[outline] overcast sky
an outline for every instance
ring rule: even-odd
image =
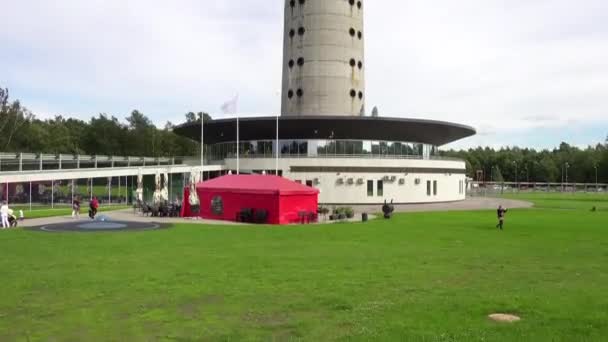
[[[411,117],[451,121],[474,126],[479,135],[448,146],[453,147],[518,145],[543,148],[556,146],[563,140],[582,146],[602,141],[608,133],[608,1],[604,0],[367,0],[365,6],[367,109],[378,106],[381,116]],[[124,118],[132,109],[139,109],[161,126],[168,120],[179,124],[187,111],[219,112],[221,104],[239,93],[239,110],[247,115],[270,115],[280,110],[283,15],[283,0],[226,1],[222,0],[52,0],[0,0],[0,86],[10,88],[12,98],[18,98],[39,116],[48,117],[58,114],[86,119],[101,112]]]

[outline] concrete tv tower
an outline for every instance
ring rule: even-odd
[[[364,21],[364,0],[285,0],[284,46],[281,115],[286,116],[358,116],[364,113],[365,96]]]

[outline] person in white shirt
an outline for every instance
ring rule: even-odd
[[[0,215],[2,223],[2,229],[8,228],[10,227],[9,224],[8,220],[9,208],[6,202],[2,202],[2,204],[0,207]]]

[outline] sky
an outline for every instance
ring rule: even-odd
[[[366,51],[366,110],[377,106],[381,116],[420,118],[455,122],[473,126],[479,132],[476,136],[451,144],[447,148],[522,146],[538,148],[553,148],[563,141],[580,146],[602,142],[608,134],[608,0],[369,0],[364,2]],[[280,109],[280,101],[284,0],[215,1],[207,0],[52,0],[0,0],[0,87],[9,88],[12,99],[18,99],[40,118],[58,115],[87,119],[99,113],[106,113],[122,119],[137,108],[161,127],[167,122],[181,123],[188,111],[219,113],[221,105],[239,94],[238,108],[242,115],[275,115]]]

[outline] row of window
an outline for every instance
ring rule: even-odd
[[[299,27],[296,32],[296,30],[292,28],[289,32],[288,34],[290,38],[294,38],[297,32],[298,36],[302,36],[306,33],[306,29],[303,27]],[[353,28],[351,27],[349,31],[350,36],[355,37],[356,35],[360,41],[362,38],[363,33],[361,31],[357,31]]]
[[[359,10],[360,9],[362,8],[362,1],[357,1],[356,4]],[[355,4],[355,0],[348,0],[349,4],[352,6],[356,5]]]
[[[362,38],[362,32],[360,31],[357,32],[354,28],[351,27],[349,31],[349,34],[353,37],[355,37],[356,34],[358,38],[360,41]]]
[[[300,88],[295,91],[295,95],[298,97],[302,97],[304,93],[302,89]],[[291,89],[289,89],[287,95],[289,99],[292,99],[294,96],[294,91]]]
[[[433,195],[433,196],[437,196],[438,192],[438,182],[436,181],[430,182],[432,181],[427,181],[427,196],[431,196],[431,190]],[[367,197],[374,197],[374,180],[367,180]],[[384,196],[383,191],[384,183],[381,179],[376,182],[377,187],[376,188],[376,196],[380,197]]]
[[[290,0],[290,7],[293,8],[294,8],[296,4],[296,0]],[[304,5],[306,0],[299,0],[297,1],[300,5]],[[354,0],[351,1],[354,2]]]
[[[373,156],[381,156],[401,158],[423,158],[425,155],[424,151],[427,150],[430,156],[438,155],[438,151],[436,147],[417,143],[399,142],[369,141],[343,140],[280,140],[278,150],[281,155],[299,157],[350,156],[350,155]],[[270,157],[275,156],[276,150],[276,142],[271,140],[265,141],[262,140],[258,141],[240,141],[239,153],[243,157],[250,155],[262,157]],[[236,155],[237,148],[237,144],[233,142],[226,142],[217,144],[209,145],[207,154],[211,160],[222,160],[230,156]]]
[[[296,64],[300,67],[304,65],[305,61],[303,57],[299,57],[297,60],[291,59],[288,62],[288,66],[291,70]],[[355,61],[357,60],[353,58],[349,60],[349,65],[354,68],[354,67],[358,67],[360,69],[364,68],[363,67],[363,62],[361,61]]]
[[[358,92],[354,89],[351,89],[350,94],[351,97],[354,98],[358,96],[361,101],[363,98],[363,93],[364,92],[360,91],[357,93]]]
[[[300,5],[304,5],[306,2],[306,0],[290,0],[290,2],[289,3],[291,8],[294,8],[296,4],[296,2]],[[363,8],[362,7],[362,1],[348,0],[347,0],[348,2],[351,6],[355,6],[355,2],[357,7],[359,9]]]

